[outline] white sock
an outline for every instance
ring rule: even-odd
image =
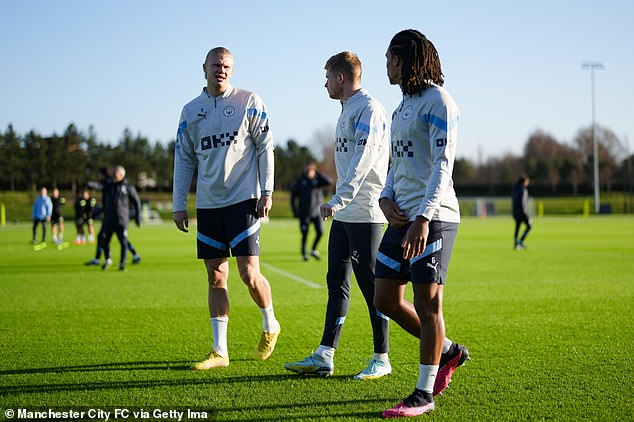
[[[279,323],[275,317],[272,302],[268,307],[264,308],[260,308],[262,316],[262,327],[263,331],[270,333],[274,333],[279,331],[280,327]]]
[[[416,388],[429,393],[432,393],[436,377],[439,367],[438,365],[430,365],[420,364],[419,369],[419,375],[418,382]]]
[[[219,355],[224,357],[228,356],[227,335],[228,317],[225,316],[221,317],[214,317],[210,318],[212,329],[213,338],[214,346],[213,350]]]
[[[389,360],[388,353],[374,353],[374,359],[385,363],[389,362]]]
[[[443,354],[448,352],[450,348],[453,343],[451,340],[446,337],[445,336],[443,343],[442,352]]]
[[[327,361],[332,362],[334,358],[335,348],[333,347],[328,346],[320,345],[315,353],[319,355]]]
[[[52,235],[52,238],[55,243],[57,242],[57,234],[53,234],[55,235]]]

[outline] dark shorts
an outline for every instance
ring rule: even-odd
[[[61,216],[57,216],[53,215],[51,218],[51,224],[54,225],[59,225],[64,222],[64,218]]]
[[[445,284],[451,255],[459,224],[436,221],[431,221],[429,227],[429,234],[425,250],[417,256],[408,260],[403,259],[403,249],[401,245],[404,237],[411,223],[404,227],[397,229],[390,227],[385,232],[379,248],[375,273],[376,278],[394,279],[408,281],[415,283],[430,283]]]
[[[199,259],[209,259],[233,256],[260,256],[260,221],[257,215],[257,199],[251,199],[227,207],[215,209],[197,209],[198,228],[197,239],[197,250]]]

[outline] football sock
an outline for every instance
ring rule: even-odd
[[[374,353],[374,359],[385,363],[389,362],[389,360],[388,353]]]
[[[272,302],[268,307],[264,308],[259,308],[262,315],[262,327],[263,331],[270,333],[274,333],[279,331],[280,327],[279,323],[275,317]]]
[[[450,349],[450,348],[453,343],[451,340],[446,337],[445,337],[443,342],[442,351],[443,354],[447,353]]]
[[[425,392],[432,393],[436,377],[439,367],[439,365],[432,365],[420,364],[419,369],[419,373],[418,382],[416,388]]]
[[[214,317],[210,318],[212,328],[213,340],[214,345],[213,350],[219,355],[224,357],[228,356],[227,336],[228,316],[222,316],[220,317]]]
[[[328,362],[332,362],[334,358],[335,348],[330,346],[328,346],[320,345],[315,353],[319,355],[323,358]]]
[[[404,405],[408,407],[420,407],[433,402],[433,397],[431,392],[427,392],[416,388],[414,392],[404,400]]]

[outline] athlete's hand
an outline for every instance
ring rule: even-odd
[[[334,209],[328,204],[322,204],[320,207],[320,214],[323,220],[325,221],[329,218],[333,217],[335,213]]]
[[[184,211],[173,212],[173,219],[176,225],[176,226],[179,230],[187,233],[188,231],[188,218],[187,213],[188,212]]]
[[[400,209],[395,202],[385,197],[380,199],[379,203],[380,207],[390,226],[394,228],[399,228],[404,226],[408,224],[409,219],[405,212]]]
[[[258,200],[257,209],[258,217],[260,218],[269,216],[269,212],[272,206],[272,200],[271,196],[264,195]]]
[[[420,254],[424,251],[429,233],[429,221],[421,216],[417,216],[416,218],[408,229],[405,235],[401,246],[403,249],[403,259],[410,259]]]

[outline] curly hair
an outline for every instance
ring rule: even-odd
[[[401,70],[401,79],[400,84],[403,92],[410,95],[421,92],[434,84],[440,86],[444,86],[444,77],[442,71],[439,57],[436,49],[432,42],[427,39],[421,32],[413,29],[408,29],[400,32],[395,35],[390,42],[388,49],[390,53],[399,57],[402,61]]]

